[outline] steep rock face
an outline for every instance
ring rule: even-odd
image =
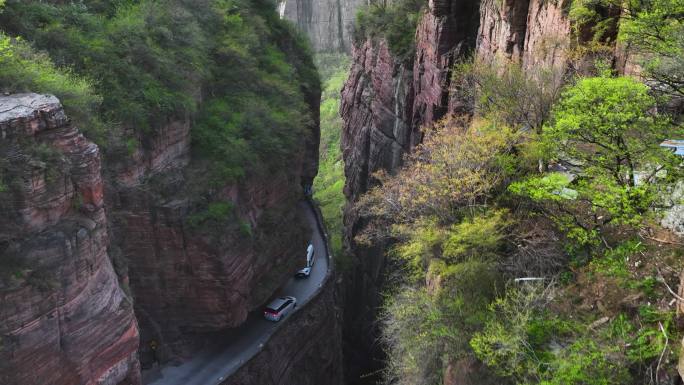
[[[428,11],[423,16],[417,27],[415,61],[413,67],[413,87],[415,91],[412,125],[418,128],[438,120],[447,113],[449,101],[449,88],[451,81],[451,69],[456,61],[474,47],[474,33],[477,29],[477,7],[476,2],[464,0],[430,0]]]
[[[522,60],[523,68],[529,69],[537,67],[548,67],[557,68],[567,65],[571,31],[571,25],[565,10],[567,6],[566,1],[555,2],[540,0],[530,0],[527,19],[524,44],[522,48]]]
[[[487,62],[504,59],[518,63],[528,69],[541,66],[546,67],[561,67],[567,65],[571,28],[570,22],[564,9],[566,5],[564,1],[555,2],[539,0],[530,0],[522,1],[506,0],[502,3],[495,0],[483,0],[480,6],[480,25],[477,37],[477,44],[476,55]]]
[[[281,17],[289,20],[296,24],[308,37],[315,52],[350,52],[352,44],[352,28],[357,8],[366,2],[361,0],[280,0],[278,6]]]
[[[496,56],[502,56],[509,59],[518,61],[522,56],[526,34],[527,15],[529,6],[529,0],[522,1],[508,0],[501,2],[494,0],[485,0],[481,2],[480,23],[480,28],[478,34],[478,52],[481,57],[491,60]]]
[[[341,140],[346,175],[345,194],[350,202],[354,202],[372,183],[372,174],[379,170],[394,170],[401,164],[402,157],[419,139],[419,132],[413,129],[410,123],[413,100],[412,71],[393,59],[384,40],[373,44],[370,40],[362,46],[354,48],[353,62],[348,79],[342,91],[341,114],[345,122]],[[369,362],[365,354],[373,347],[374,335],[372,326],[375,316],[375,310],[381,301],[379,294],[385,257],[381,251],[382,245],[369,249],[363,248],[355,243],[354,236],[362,221],[348,204],[344,215],[346,247],[353,249],[356,263],[353,271],[344,286],[345,308],[345,358],[349,361],[346,366],[347,377],[352,384],[365,371]]]
[[[343,89],[340,113],[346,123],[342,134],[341,143],[345,163],[345,172],[346,178],[345,193],[350,200],[354,200],[369,188],[369,180],[372,173],[381,169],[394,169],[401,164],[402,157],[419,139],[418,132],[411,128],[410,120],[413,100],[413,89],[410,69],[395,61],[389,51],[386,42],[382,41],[375,44],[369,41],[362,46],[354,49],[354,59],[348,79]]]
[[[0,97],[0,115],[2,174],[1,204],[4,217],[0,224],[0,362],[0,382],[4,384],[40,385],[111,384],[139,384],[138,341],[138,328],[131,303],[121,288],[108,254],[109,241],[104,203],[99,148],[83,137],[75,127],[71,126],[59,102],[55,97],[34,94]]]
[[[127,161],[112,167],[112,175],[107,192],[108,205],[111,209],[112,230],[117,267],[130,275],[130,286],[135,298],[135,311],[141,327],[141,361],[145,367],[155,361],[165,362],[191,349],[196,334],[238,326],[246,319],[248,312],[261,305],[298,265],[296,258],[305,247],[304,224],[296,211],[296,202],[301,196],[301,183],[310,183],[317,171],[318,124],[316,118],[308,137],[301,137],[300,146],[288,164],[283,164],[282,173],[268,177],[252,177],[238,184],[227,185],[214,192],[214,200],[231,202],[233,217],[225,224],[191,226],[187,218],[197,211],[196,195],[206,194],[202,167],[191,162],[190,120],[169,122],[158,130]],[[316,91],[310,99],[319,97]]]
[[[381,169],[392,171],[400,166],[403,155],[421,140],[420,127],[443,117],[448,110],[451,69],[456,60],[474,47],[478,8],[472,2],[463,0],[441,1],[431,1],[417,28],[415,61],[409,65],[402,63],[393,57],[384,41],[367,41],[361,46],[353,48],[353,64],[342,94],[342,103],[340,113],[344,120],[342,143],[346,178],[345,193],[351,203],[372,184],[370,174]]]
[[[617,71],[624,74],[638,74],[639,69],[627,47],[615,43],[617,35],[617,25],[608,26],[602,38],[602,42],[613,47],[611,52],[601,52],[587,53],[579,57],[572,53],[573,45],[571,39],[573,32],[573,26],[568,13],[569,1],[565,0],[554,1],[536,0],[504,0],[503,3],[495,0],[483,0],[480,5],[480,25],[477,33],[476,56],[486,62],[499,61],[509,61],[520,64],[522,68],[530,72],[541,69],[570,70],[582,73],[590,73],[593,69],[593,59],[600,56],[612,63]],[[585,42],[593,38],[590,26],[585,26],[578,32],[577,39],[581,42]],[[604,14],[615,16],[619,9],[601,9]]]
[[[117,185],[128,187],[140,184],[146,176],[169,169],[178,169],[186,166],[190,160],[190,131],[191,127],[190,118],[186,117],[185,119],[170,121],[160,127],[153,134],[140,139],[145,142],[144,146],[138,147],[122,161],[110,165],[112,178]]]
[[[342,149],[345,162],[345,194],[349,203],[344,213],[345,233],[345,247],[353,253],[356,264],[344,284],[345,302],[345,353],[347,377],[351,383],[360,383],[360,375],[374,371],[375,359],[367,357],[368,351],[373,356],[381,355],[376,341],[375,318],[382,297],[371,293],[381,293],[386,265],[384,250],[387,245],[377,244],[370,247],[357,244],[354,238],[364,224],[364,218],[353,210],[353,203],[374,184],[373,173],[382,170],[392,172],[401,166],[403,158],[423,138],[419,128],[444,116],[449,107],[450,68],[474,43],[474,32],[477,28],[477,9],[471,1],[431,1],[418,26],[416,37],[416,55],[414,63],[402,63],[393,57],[384,41],[367,41],[361,46],[353,48],[353,64],[342,92],[341,115],[344,121],[342,136]]]
[[[119,188],[111,205],[116,211],[114,226],[121,254],[128,263],[131,278],[130,282],[136,301],[136,314],[142,328],[141,360],[147,365],[155,358],[163,362],[187,348],[194,334],[238,326],[246,319],[247,313],[265,301],[277,287],[297,266],[297,257],[305,247],[303,225],[295,210],[299,185],[283,177],[275,177],[270,180],[255,180],[239,186],[228,187],[222,193],[235,207],[237,220],[242,223],[241,227],[228,226],[217,228],[191,228],[185,220],[192,208],[190,202],[180,191],[165,198],[149,190],[147,185]],[[172,191],[193,180],[179,171],[170,171],[153,177],[171,179],[160,185],[162,189]],[[153,340],[158,344],[157,356],[153,357],[149,347]]]

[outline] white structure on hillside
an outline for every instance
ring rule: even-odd
[[[660,146],[663,147],[672,149],[676,155],[683,156],[684,158],[684,140],[669,139],[671,140],[666,140],[661,143]]]

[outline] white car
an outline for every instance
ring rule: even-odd
[[[307,248],[306,262],[306,266],[298,271],[295,275],[296,278],[305,278],[309,277],[312,269],[312,267],[315,261],[315,256],[313,244],[309,244]]]
[[[291,296],[285,296],[276,299],[267,305],[264,311],[264,315],[267,320],[274,321],[276,322],[281,320],[284,316],[293,310],[296,306],[296,298]]]
[[[312,244],[309,244],[307,248],[307,265],[308,267],[312,267],[313,266],[315,261],[315,257],[314,248]]]
[[[309,277],[312,269],[310,268],[312,267],[306,267],[301,269],[295,274],[296,279],[297,278],[305,278]]]

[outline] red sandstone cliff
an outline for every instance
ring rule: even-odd
[[[182,169],[180,160],[176,167],[157,173],[144,174],[149,178],[155,178],[156,187],[142,182],[128,186],[119,185],[112,189],[110,206],[114,212],[113,228],[119,252],[128,265],[131,289],[135,297],[136,314],[142,329],[141,347],[143,363],[150,363],[152,359],[149,345],[154,339],[159,345],[157,359],[164,361],[182,352],[196,334],[240,325],[247,318],[247,313],[262,304],[272,293],[297,267],[298,258],[305,247],[306,228],[296,212],[296,202],[301,194],[297,176],[284,174],[267,180],[251,180],[243,184],[225,187],[220,193],[223,198],[233,202],[237,215],[236,221],[241,221],[244,225],[194,229],[187,225],[186,218],[194,209],[186,186],[193,186],[192,172],[202,172],[191,167]]]
[[[121,384],[139,384],[138,343],[138,329],[131,302],[121,288],[108,254],[109,241],[104,203],[99,148],[81,135],[77,128],[70,125],[59,102],[55,97],[34,94],[0,97],[0,152],[2,179],[0,198],[3,218],[0,226],[0,383],[28,385]]]
[[[204,333],[238,326],[245,321],[249,312],[261,306],[299,265],[301,250],[305,250],[307,229],[304,220],[298,216],[296,202],[302,198],[301,183],[311,183],[318,169],[318,110],[319,90],[311,90],[313,120],[309,136],[300,138],[300,146],[279,174],[260,177],[249,177],[239,183],[216,187],[209,186],[204,176],[207,165],[193,160],[190,121],[170,121],[145,139],[143,146],[129,158],[112,165],[107,191],[116,259],[130,277],[130,287],[135,299],[135,310],[141,329],[140,360],[145,367],[156,361],[164,362],[187,355]],[[195,227],[189,225],[188,218],[202,209],[201,202],[231,202],[235,216],[225,223]],[[150,347],[153,343],[158,346],[154,355]]]
[[[238,326],[246,319],[248,312],[260,306],[299,267],[309,231],[297,212],[297,202],[302,197],[301,183],[310,183],[317,171],[319,89],[313,88],[306,93],[311,105],[312,123],[297,150],[277,175],[250,177],[241,182],[216,188],[207,186],[202,165],[192,161],[189,120],[169,122],[144,138],[141,148],[116,160],[111,154],[106,167],[101,167],[100,149],[70,125],[58,100],[51,96],[25,95],[0,98],[0,153],[0,205],[4,217],[0,227],[0,384],[69,384],[139,384],[141,365],[182,356],[193,343],[201,340],[200,333]],[[225,222],[197,228],[189,225],[188,217],[199,210],[198,201],[232,201],[235,216]],[[150,349],[152,340],[158,345],[155,358]]]

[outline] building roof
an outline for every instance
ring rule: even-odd
[[[670,139],[664,141],[659,145],[662,147],[671,148],[674,150],[675,154],[680,156],[684,156],[684,139]]]

